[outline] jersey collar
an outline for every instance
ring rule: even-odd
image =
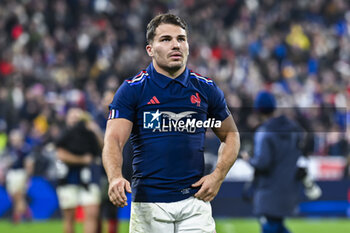
[[[186,66],[186,68],[183,73],[174,79],[168,77],[162,74],[158,73],[155,69],[153,65],[153,63],[151,63],[147,68],[147,72],[150,74],[151,78],[155,81],[158,86],[162,88],[166,88],[172,80],[181,84],[182,86],[187,87],[189,79],[190,71]]]

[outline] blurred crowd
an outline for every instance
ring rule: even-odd
[[[23,136],[23,153],[44,155],[48,161],[54,160],[54,148],[52,144],[65,126],[64,118],[69,107],[78,107],[88,112],[91,117],[103,130],[105,126],[109,103],[120,83],[134,75],[147,66],[150,60],[145,51],[145,28],[150,19],[158,13],[170,11],[184,18],[189,24],[190,55],[188,67],[205,76],[212,77],[224,92],[242,136],[242,148],[248,150],[251,146],[251,134],[259,123],[257,117],[252,108],[255,95],[261,90],[268,90],[275,94],[280,109],[299,122],[311,136],[309,154],[329,156],[335,155],[350,156],[350,2],[345,0],[281,0],[277,1],[271,0],[129,0],[1,0],[0,5],[0,154],[11,150],[13,134]],[[44,161],[42,167],[47,168]]]

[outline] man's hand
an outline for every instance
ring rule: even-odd
[[[110,201],[116,206],[119,207],[123,207],[127,205],[127,198],[125,194],[125,191],[131,193],[131,189],[130,184],[127,180],[122,177],[120,178],[116,178],[111,181],[109,185],[109,188],[108,193]]]
[[[82,164],[87,165],[89,165],[93,160],[93,156],[90,154],[86,154],[82,156]]]
[[[223,181],[215,172],[212,173],[203,177],[198,181],[196,183],[192,184],[192,187],[197,187],[201,186],[200,190],[196,193],[195,193],[194,197],[204,201],[211,201],[214,199],[218,192]]]

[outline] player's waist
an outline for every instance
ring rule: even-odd
[[[199,179],[193,179],[186,183],[181,183],[171,182],[173,183],[157,181],[158,183],[143,179],[137,179],[133,178],[132,187],[132,197],[133,201],[140,202],[172,202],[182,200],[187,198],[195,194],[199,190],[190,186]]]

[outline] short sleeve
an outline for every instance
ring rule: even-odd
[[[111,104],[109,106],[109,113],[108,120],[113,119],[120,118],[124,118],[129,120],[133,122],[135,118],[136,110],[137,96],[133,93],[135,93],[134,87],[129,86],[128,82],[124,82],[119,88],[116,93]]]
[[[225,100],[223,91],[221,90],[214,84],[210,89],[210,91],[208,97],[209,106],[208,107],[209,118],[214,118],[217,120],[223,121],[224,120],[231,114],[228,108]]]

